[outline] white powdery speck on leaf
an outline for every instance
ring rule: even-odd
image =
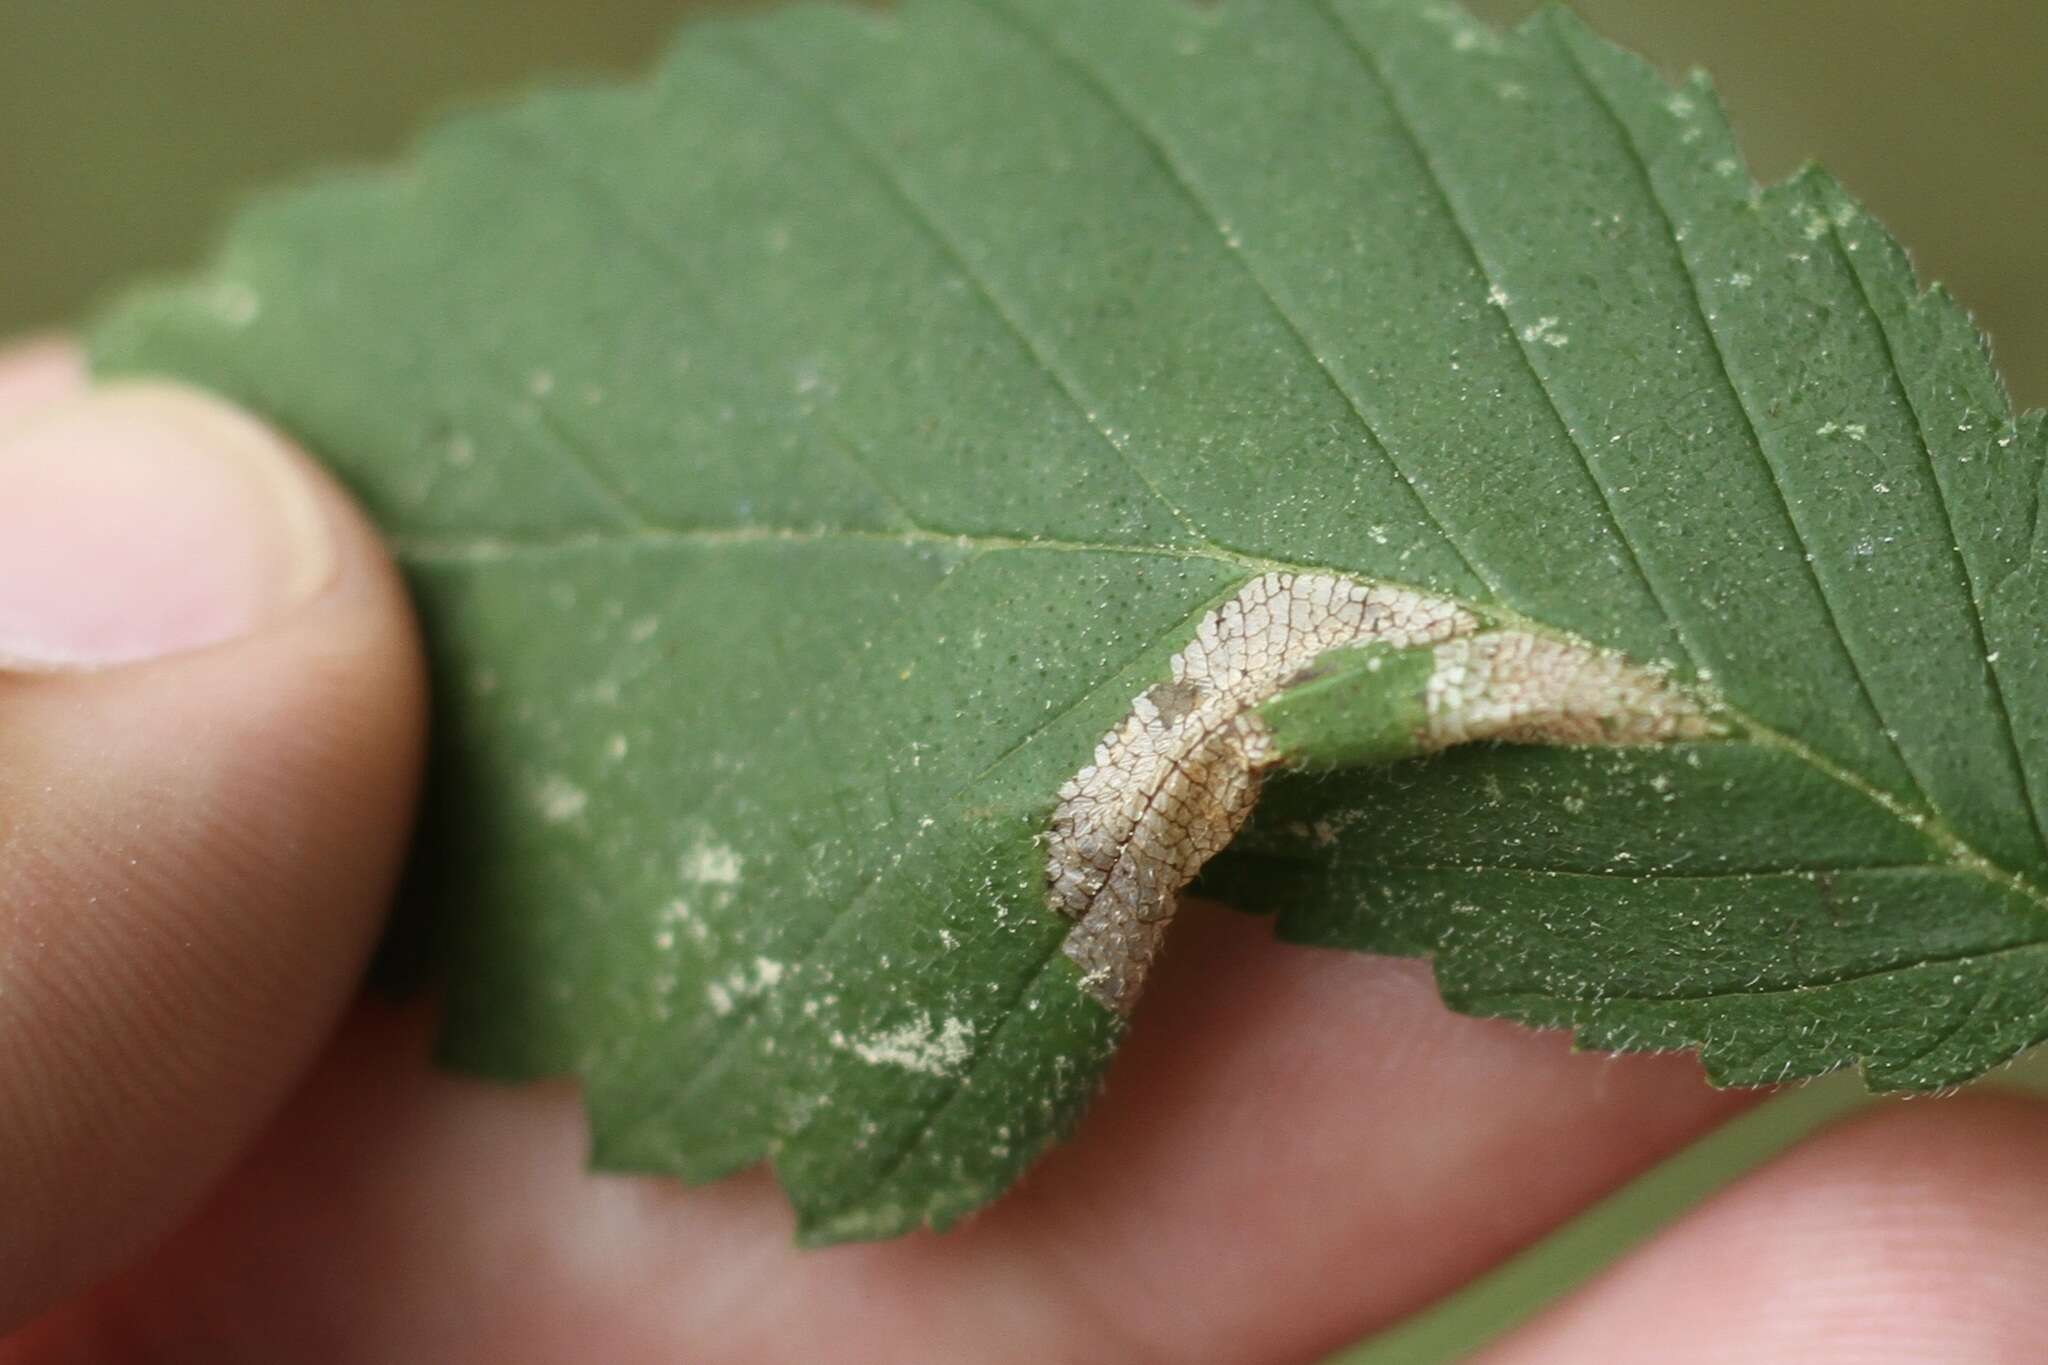
[[[852,1038],[835,1032],[830,1041],[872,1065],[885,1065],[936,1076],[950,1075],[973,1057],[974,1029],[970,1021],[949,1017],[936,1027],[929,1014],[921,1014],[905,1024],[867,1036]]]

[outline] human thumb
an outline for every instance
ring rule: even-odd
[[[267,1122],[334,1025],[361,972],[401,859],[414,800],[424,708],[421,668],[403,592],[368,526],[331,482],[271,431],[217,399],[165,384],[137,384],[17,402],[0,383],[0,1334],[137,1253],[190,1209]]]

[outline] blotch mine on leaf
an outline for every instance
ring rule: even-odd
[[[1270,573],[1254,580],[1203,618],[1192,641],[1171,658],[1169,680],[1147,689],[1096,747],[1092,761],[1061,786],[1051,828],[1048,873],[1053,906],[1077,921],[1063,950],[1082,970],[1087,991],[1113,1010],[1128,1012],[1162,940],[1179,891],[1240,829],[1255,802],[1260,772],[1272,761],[1269,731],[1250,711],[1324,651],[1369,640],[1407,646],[1448,639],[1476,628],[1476,619],[1448,601],[1331,575]]]
[[[1264,772],[1282,760],[1271,730],[1254,709],[1300,680],[1321,655],[1350,646],[1433,647],[1410,741],[1415,754],[1477,739],[1563,744],[1643,744],[1713,734],[1706,711],[1653,670],[1584,645],[1516,630],[1481,631],[1478,617],[1448,599],[1327,574],[1274,572],[1253,580],[1202,619],[1191,641],[1170,660],[1170,677],[1139,694],[1126,717],[1097,744],[1092,761],[1061,786],[1050,830],[1047,875],[1052,906],[1075,921],[1062,950],[1082,971],[1084,988],[1113,1012],[1130,1012],[1172,917],[1178,893],[1241,828],[1254,806]]]

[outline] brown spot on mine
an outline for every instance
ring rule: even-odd
[[[1202,696],[1200,689],[1189,683],[1170,681],[1156,684],[1143,694],[1158,712],[1162,722],[1168,725],[1176,724],[1194,711]]]

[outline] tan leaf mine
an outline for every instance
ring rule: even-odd
[[[1254,807],[1263,773],[1277,761],[1269,729],[1252,709],[1271,698],[1326,651],[1353,644],[1436,645],[1418,748],[1426,751],[1480,738],[1555,744],[1637,744],[1701,736],[1714,732],[1703,709],[1650,670],[1615,655],[1519,631],[1480,631],[1478,619],[1448,599],[1328,574],[1274,572],[1258,577],[1203,618],[1192,641],[1171,658],[1170,678],[1147,689],[1096,747],[1092,761],[1061,786],[1049,834],[1048,891],[1054,908],[1076,921],[1063,950],[1083,971],[1084,988],[1114,1012],[1129,1014],[1172,917],[1178,893],[1240,829]]]

